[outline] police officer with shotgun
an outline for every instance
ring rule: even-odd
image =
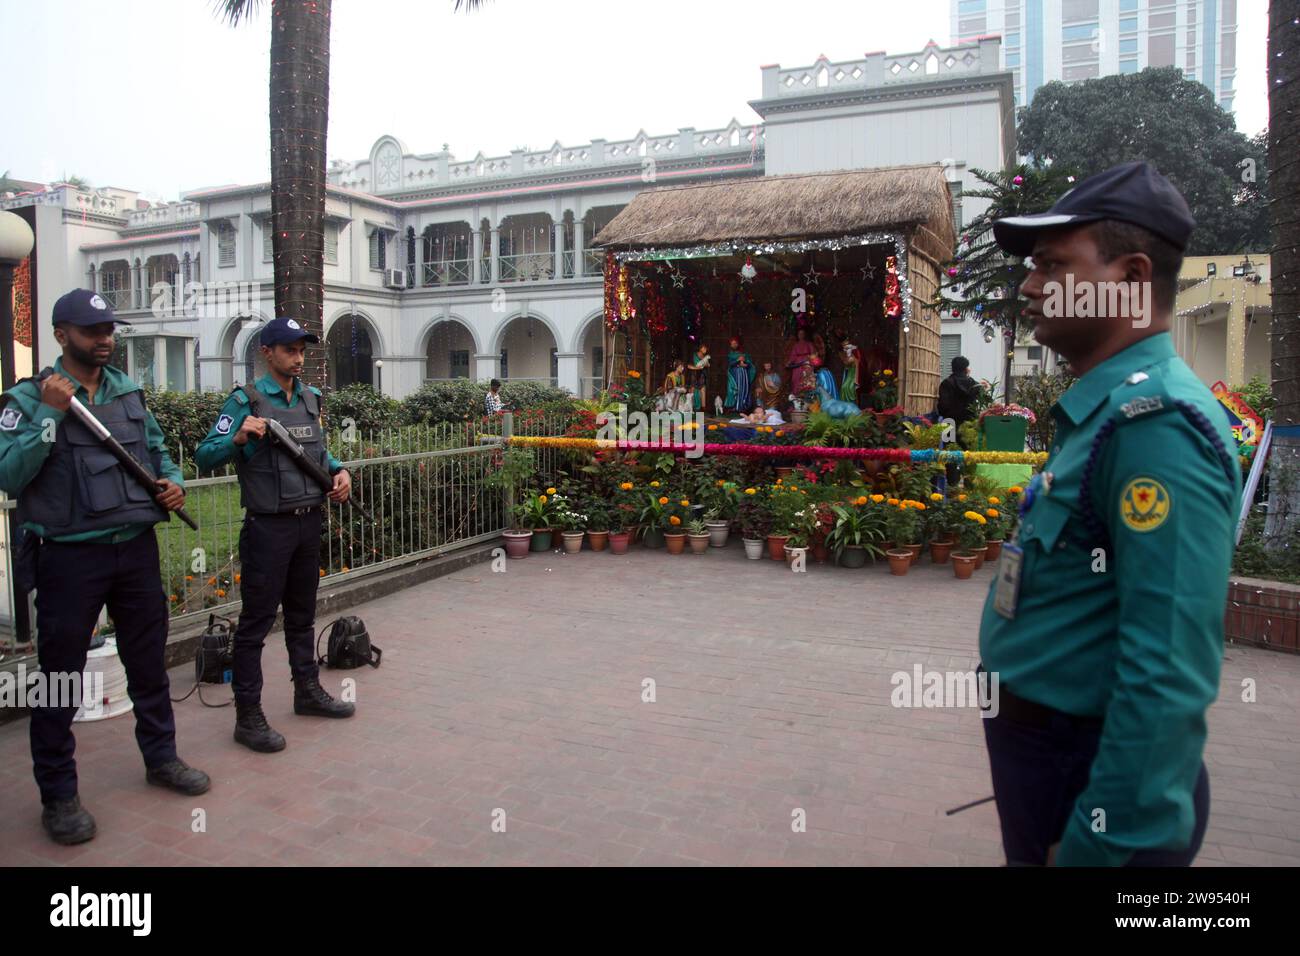
[[[1207,735],[1206,712],[1218,693],[1224,641],[1223,625],[1240,485],[1235,446],[1223,408],[1175,351],[1170,330],[1178,273],[1195,222],[1177,189],[1150,165],[1136,162],[1117,166],[1079,183],[1045,213],[997,220],[995,240],[1011,255],[1032,257],[1032,270],[1021,288],[1036,340],[1067,358],[1079,377],[1050,410],[1057,428],[1049,459],[1027,488],[1016,542],[1005,548],[983,615],[979,642],[983,667],[998,675],[998,713],[983,722],[1007,861],[1013,865],[1187,866],[1200,848],[1209,812],[1209,783],[1202,757]]]
[[[320,341],[293,319],[276,318],[262,328],[259,341],[269,372],[251,386],[237,386],[223,407],[219,418],[195,452],[199,469],[210,470],[234,460],[246,514],[240,537],[242,607],[233,643],[233,687],[236,709],[235,740],[257,752],[277,752],[286,746],[285,738],[269,725],[261,704],[261,651],[279,606],[283,605],[285,638],[294,686],[293,707],[296,714],[340,718],[353,716],[354,705],[334,700],[321,686],[315,654],[314,631],[322,521],[326,498],[339,503],[349,500],[351,475],[327,450],[321,422],[321,392],[300,382],[307,343]],[[323,491],[288,449],[299,445],[307,460],[333,478],[329,492]]]
[[[54,335],[63,355],[37,378],[20,381],[4,396],[0,419],[0,487],[16,498],[25,533],[17,571],[35,586],[39,665],[46,676],[82,674],[99,613],[106,606],[115,626],[118,653],[125,669],[136,722],[135,736],[145,762],[147,782],[193,796],[209,790],[209,776],[178,759],[164,652],[168,629],[168,608],[160,573],[158,543],[152,526],[182,509],[185,496],[180,473],[165,451],[163,433],[146,407],[140,386],[109,364],[114,346],[114,314],[100,295],[79,288],[61,297],[53,306]],[[80,802],[71,728],[78,701],[48,701],[31,711],[30,736],[35,775],[43,803],[42,824],[49,836],[60,844],[78,844],[95,837],[96,823]],[[135,461],[128,468],[117,456],[124,453]]]

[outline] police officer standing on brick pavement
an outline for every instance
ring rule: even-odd
[[[1185,200],[1170,182],[1146,163],[1127,163],[1089,178],[1061,197],[1047,213],[1003,219],[994,224],[995,240],[1010,254],[1032,257],[1032,270],[1021,289],[1036,340],[1065,357],[1079,377],[1052,408],[1056,434],[1047,462],[1026,490],[1017,540],[1005,549],[983,613],[980,638],[982,667],[997,676],[997,715],[983,721],[1006,857],[1010,865],[1189,865],[1201,846],[1209,810],[1209,784],[1202,757],[1207,735],[1206,712],[1219,691],[1224,615],[1241,481],[1234,443],[1223,409],[1174,350],[1170,332],[1177,277],[1194,222]]]
[[[43,675],[82,675],[94,628],[105,605],[113,622],[118,653],[125,670],[134,711],[136,740],[145,761],[147,782],[193,796],[209,790],[210,778],[177,758],[174,719],[164,658],[168,629],[168,606],[160,575],[159,550],[153,526],[183,506],[185,495],[179,470],[167,455],[161,430],[146,407],[140,386],[111,365],[116,317],[101,296],[79,288],[59,298],[53,308],[54,337],[63,350],[49,374],[18,382],[6,395],[0,418],[0,487],[16,498],[25,533],[19,565],[36,590],[37,654]],[[96,836],[96,823],[80,803],[72,726],[77,702],[48,701],[31,709],[30,736],[35,775],[43,803],[42,824],[51,838],[62,845],[84,842]],[[73,396],[86,406],[117,440],[158,478],[155,496],[132,479],[91,430],[68,411]]]
[[[295,714],[342,718],[353,716],[354,705],[334,700],[321,686],[315,654],[314,629],[323,512],[326,496],[289,456],[266,439],[266,418],[276,418],[335,480],[328,500],[345,503],[351,493],[351,476],[327,450],[320,418],[320,392],[300,381],[307,343],[320,341],[293,319],[276,318],[262,328],[259,341],[269,372],[253,385],[237,387],[224,405],[218,420],[195,452],[199,469],[211,470],[233,460],[236,464],[245,516],[240,538],[242,608],[233,642],[233,690],[237,714],[234,740],[258,752],[284,750],[286,739],[269,725],[261,705],[261,651],[279,607],[283,605],[285,638],[294,686],[293,706]]]

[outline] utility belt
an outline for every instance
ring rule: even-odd
[[[1019,696],[999,680],[997,687],[997,695],[998,717],[1004,717],[1012,722],[1037,729],[1048,729],[1062,720],[1077,730],[1100,732],[1104,724],[1104,716],[1083,716],[1070,714]],[[977,673],[984,670],[981,664]]]
[[[322,509],[323,505],[317,504],[275,512],[248,512],[248,514],[261,518],[269,518],[289,516],[297,516],[314,512]]]

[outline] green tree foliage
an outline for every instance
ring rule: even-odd
[[[1187,251],[1189,255],[1269,250],[1266,133],[1250,139],[1235,128],[1234,118],[1215,103],[1213,93],[1201,83],[1185,79],[1179,68],[1150,68],[1134,74],[1109,76],[1073,84],[1052,81],[1037,90],[1031,105],[1019,111],[1018,148],[1025,155],[1074,168],[1084,178],[1126,161],[1149,161],[1172,181],[1185,197],[1198,224]]]

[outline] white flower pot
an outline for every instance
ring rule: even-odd
[[[721,548],[726,546],[729,538],[729,522],[725,521],[706,521],[705,523],[710,535],[710,547]]]
[[[747,558],[751,560],[759,560],[765,557],[767,548],[765,539],[744,539],[744,545]]]

